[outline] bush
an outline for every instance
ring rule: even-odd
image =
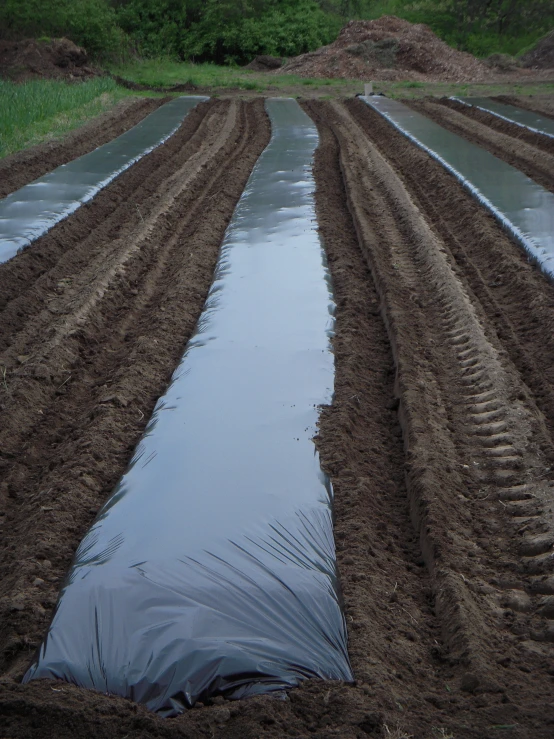
[[[210,60],[219,63],[247,63],[257,55],[294,56],[317,48],[334,40],[341,26],[341,21],[335,16],[326,13],[312,0],[267,3],[262,11],[239,12],[218,0],[207,0],[203,17],[197,22],[192,24],[190,29],[183,37],[180,51],[183,58],[205,61]]]
[[[116,7],[117,20],[122,29],[132,38],[141,54],[148,57],[157,56],[175,57],[179,54],[182,36],[187,24],[187,11],[183,0],[131,0]]]
[[[384,14],[393,14],[414,23],[425,23],[448,44],[484,57],[496,52],[513,55],[531,45],[554,25],[554,5],[550,0],[440,0],[0,0],[0,38],[66,36],[76,43],[85,47],[90,55],[97,58],[118,57],[133,43],[141,54],[221,63],[246,63],[256,55],[291,56],[313,50],[334,40],[346,19],[353,17],[377,18]]]
[[[118,25],[115,12],[107,0],[4,0],[0,5],[0,33],[5,38],[38,37],[57,37],[66,36],[79,45],[83,46],[92,57],[106,56],[116,54],[126,42],[125,36]]]

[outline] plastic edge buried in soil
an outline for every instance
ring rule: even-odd
[[[195,106],[210,98],[202,96],[181,96],[165,104],[144,118],[141,122],[115,139],[80,157],[57,168],[0,200],[0,263],[6,262],[88,201],[127,169],[162,144],[176,132],[183,120]]]
[[[554,195],[542,187],[518,170],[485,150],[448,131],[436,123],[396,100],[378,96],[368,97],[360,96],[361,100],[380,114],[399,131],[443,166],[483,205],[491,212],[504,228],[525,250],[527,254],[539,267],[550,280],[554,279]]]
[[[292,688],[307,678],[351,680],[345,622],[340,602],[333,535],[331,483],[321,469],[313,439],[320,406],[333,400],[334,362],[330,344],[334,329],[334,305],[329,274],[317,229],[312,162],[318,140],[317,127],[293,99],[269,99],[265,104],[272,123],[272,138],[254,168],[225,235],[213,283],[196,329],[165,395],[160,399],[127,471],[78,548],[45,639],[24,679],[56,678],[107,693],[128,697],[168,717],[217,694],[234,699]]]

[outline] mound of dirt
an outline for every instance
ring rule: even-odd
[[[48,42],[31,39],[27,39],[19,41],[10,41],[0,40],[0,77],[19,82],[30,79],[43,78],[65,79],[91,77],[101,73],[89,65],[86,50],[76,45],[67,38],[49,40]]]
[[[384,16],[375,21],[350,21],[341,31],[336,41],[329,45],[291,60],[280,70],[311,77],[338,78],[396,80],[437,80],[453,82],[480,81],[490,77],[490,69],[470,54],[455,50],[439,39],[426,25],[410,23],[394,16]]]
[[[536,69],[554,69],[554,30],[553,30],[538,41],[534,47],[521,57],[521,64],[525,67]]]
[[[514,72],[521,66],[518,60],[510,55],[502,53],[493,53],[484,60],[484,63],[492,69],[498,72]]]
[[[269,55],[258,55],[244,68],[258,71],[268,71],[281,68],[283,65],[283,59]]]

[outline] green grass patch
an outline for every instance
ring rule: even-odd
[[[166,87],[181,84],[192,84],[202,88],[238,88],[247,83],[258,83],[253,79],[254,73],[249,70],[242,70],[238,67],[222,66],[210,63],[196,64],[176,61],[163,58],[153,58],[134,61],[110,67],[113,73],[127,80],[153,87]]]
[[[79,83],[71,83],[55,80],[38,80],[20,84],[0,80],[0,98],[2,102],[0,109],[0,158],[12,153],[50,138],[59,136],[80,125],[90,118],[108,109],[129,92],[121,88],[110,78],[97,78]]]
[[[204,91],[253,90],[260,92],[288,89],[293,92],[295,88],[304,86],[321,87],[342,87],[349,82],[344,80],[303,78],[296,75],[275,74],[250,70],[236,66],[222,66],[210,63],[200,63],[180,62],[169,59],[144,59],[111,66],[110,72],[130,81],[156,88],[185,84],[192,84]]]
[[[351,97],[363,91],[363,81],[357,80],[304,78],[299,75],[259,72],[235,66],[219,66],[211,63],[199,64],[162,59],[143,59],[112,67],[112,72],[126,79],[154,87],[168,87],[189,82],[195,84],[201,92],[213,96],[231,94],[236,90],[255,91],[268,96],[301,96],[320,97],[324,95],[333,98]],[[425,96],[462,95],[537,94],[551,92],[554,88],[553,83],[541,82],[536,83],[514,82],[495,84],[462,84],[409,81],[394,82],[374,80],[374,90],[396,98],[408,98]]]

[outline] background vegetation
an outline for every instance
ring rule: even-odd
[[[244,64],[258,54],[292,56],[314,49],[335,39],[342,25],[351,18],[373,19],[383,14],[394,14],[413,22],[425,22],[449,44],[479,56],[485,56],[497,52],[516,54],[526,49],[554,26],[554,2],[547,0],[3,0],[0,4],[0,37],[7,38],[67,36],[99,60],[120,60],[132,52],[145,57],[164,56],[179,60],[225,64]]]

